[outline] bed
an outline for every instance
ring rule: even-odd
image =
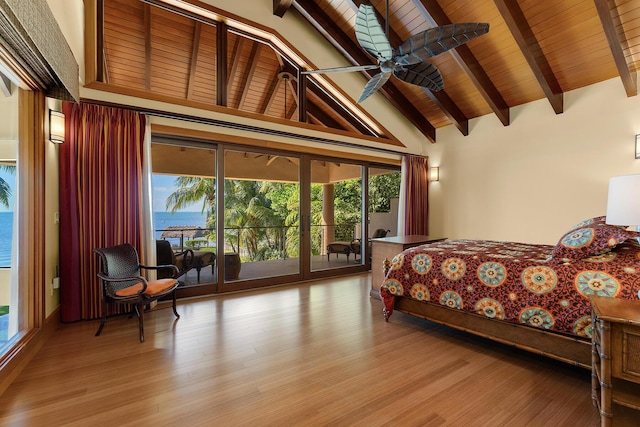
[[[394,310],[404,312],[585,368],[591,368],[591,308],[588,296],[595,295],[629,299],[639,299],[640,281],[640,246],[636,239],[638,233],[606,224],[604,217],[594,217],[576,224],[563,235],[555,246],[496,241],[450,240],[410,248],[397,255],[387,264],[385,278],[380,290],[385,317],[388,321]]]

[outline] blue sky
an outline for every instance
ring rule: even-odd
[[[153,175],[152,183],[153,205],[153,212],[157,211],[162,212],[166,211],[166,199],[171,193],[175,191],[176,187],[174,183],[177,176],[161,175]],[[0,178],[8,182],[11,188],[12,192],[9,202],[11,208],[7,208],[1,205],[0,206],[0,212],[5,212],[13,210],[15,187],[15,176],[7,171],[0,169]],[[200,212],[202,207],[201,201],[200,203],[193,204],[179,211],[193,211]]]
[[[156,212],[162,212],[167,211],[166,206],[166,199],[171,193],[175,191],[176,187],[174,183],[177,176],[165,175],[158,175],[154,174],[152,179],[153,211]],[[180,210],[181,211],[191,211],[200,212],[202,208],[202,202],[198,202]]]

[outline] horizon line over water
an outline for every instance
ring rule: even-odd
[[[207,214],[196,211],[185,211],[172,213],[170,212],[156,211],[154,214],[154,228],[155,238],[159,240],[163,229],[172,226],[197,226],[202,228],[206,227]],[[13,212],[10,211],[6,212],[0,211],[0,268],[6,268],[11,267],[12,245],[13,217]],[[179,243],[179,238],[174,239],[168,238],[173,243]]]
[[[183,211],[174,213],[162,211],[154,211],[154,231],[156,240],[161,239],[162,230],[163,230],[170,226],[196,226],[202,228],[206,228],[206,224],[207,214],[196,211]],[[174,244],[179,244],[180,240],[179,238],[169,238],[165,239],[168,240]]]

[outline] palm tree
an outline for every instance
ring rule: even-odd
[[[4,206],[8,208],[9,206],[9,199],[12,195],[12,191],[10,186],[5,180],[0,177],[0,203]],[[8,172],[15,175],[16,166],[12,165],[0,165],[0,170]]]
[[[203,203],[201,212],[212,212],[215,207],[215,178],[208,178],[184,176],[176,178],[175,183],[178,188],[166,198],[166,208],[173,213],[180,209],[196,202],[202,201]]]
[[[234,242],[243,243],[248,252],[249,259],[253,261],[270,258],[269,253],[276,246],[277,234],[273,232],[283,225],[283,220],[271,209],[271,202],[266,196],[270,184],[265,182],[238,180],[225,180],[225,228],[236,229],[227,233],[225,238],[236,250]]]
[[[214,178],[193,177],[187,176],[176,177],[175,184],[178,188],[166,198],[166,209],[173,213],[196,202],[202,201],[202,206],[201,213],[207,212],[206,227],[210,230],[215,230],[215,215],[211,213],[215,211],[215,206],[216,186]],[[209,231],[208,235],[208,239],[212,241],[216,240],[215,231]]]

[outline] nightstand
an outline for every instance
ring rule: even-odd
[[[447,240],[447,237],[420,235],[409,235],[405,236],[397,236],[382,238],[372,238],[372,262],[371,267],[372,287],[370,291],[370,296],[380,300],[379,292],[381,285],[385,278],[383,270],[383,264],[385,259],[392,260],[394,256],[407,249],[421,245]]]
[[[602,426],[619,425],[636,425],[640,419],[640,302],[606,297],[591,296],[593,329],[592,334],[592,397],[594,405],[599,409]]]

